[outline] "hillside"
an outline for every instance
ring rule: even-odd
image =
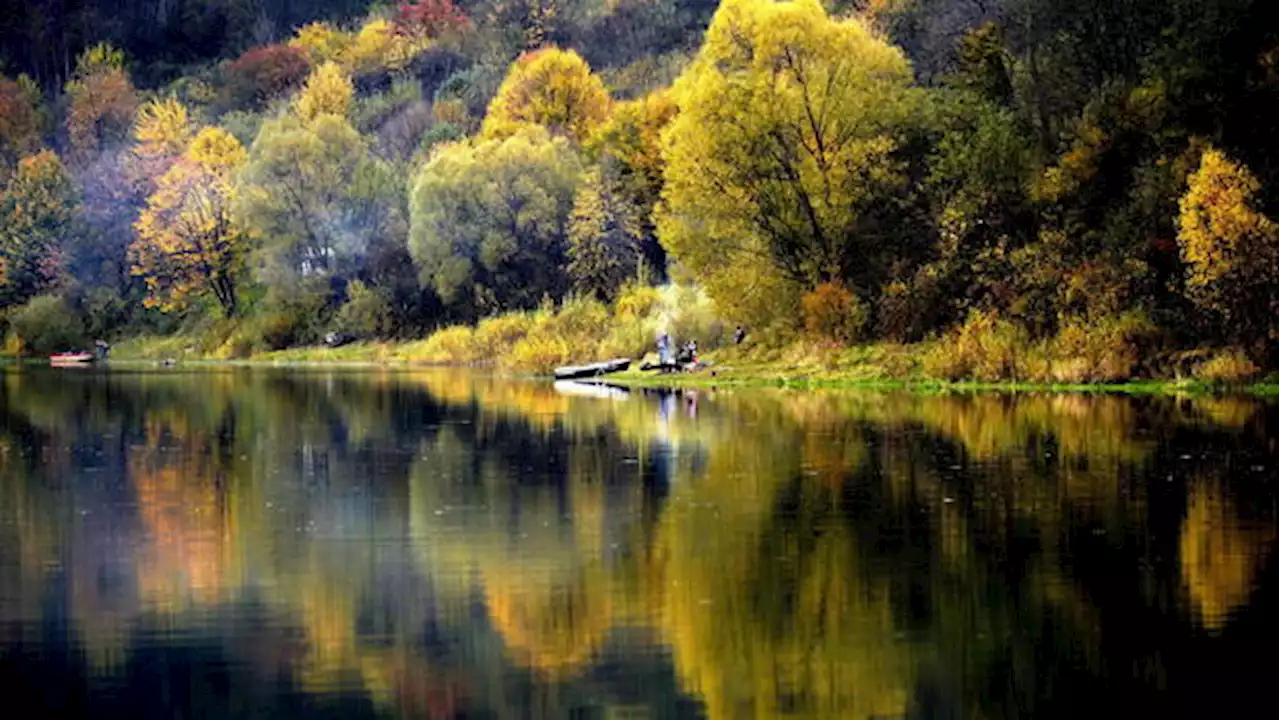
[[[517,0],[513,2],[423,0],[397,5],[305,0],[150,0],[143,2],[3,3],[0,24],[0,324],[10,355],[46,353],[104,338],[173,337],[209,356],[234,357],[320,343],[328,332],[371,341],[420,339],[442,329],[436,360],[508,362],[535,370],[589,352],[639,354],[664,329],[715,347],[742,325],[760,358],[796,349],[837,358],[860,346],[920,348],[914,370],[933,377],[1091,382],[1195,373],[1208,380],[1244,380],[1276,370],[1277,308],[1277,9],[1259,1],[878,0],[821,4],[815,0]]]

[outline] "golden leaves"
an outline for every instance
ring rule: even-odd
[[[134,127],[134,137],[139,142],[136,151],[142,156],[175,156],[181,153],[186,146],[192,131],[186,107],[174,97],[148,101],[138,109]]]
[[[554,47],[521,56],[511,67],[507,76],[490,105],[481,133],[488,138],[508,137],[524,124],[542,125],[553,133],[567,136],[577,142],[583,142],[596,127],[605,121],[610,111],[611,99],[600,78],[591,72],[589,65],[573,50],[566,51]]]
[[[294,113],[305,122],[312,122],[322,115],[327,114],[345,118],[353,101],[354,88],[348,74],[334,62],[326,62],[315,70],[308,79],[304,87],[295,98],[293,105]]]

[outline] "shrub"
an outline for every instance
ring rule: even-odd
[[[483,319],[475,329],[472,343],[476,357],[479,361],[496,362],[501,358],[510,354],[515,345],[522,339],[527,336],[534,325],[534,318],[529,313],[512,313]]]
[[[615,300],[615,314],[618,318],[630,320],[647,317],[661,305],[661,295],[657,289],[648,285],[636,283],[629,283],[621,289]]]
[[[474,331],[469,325],[455,325],[438,330],[428,338],[420,354],[414,357],[414,360],[432,363],[469,363],[474,361]]]
[[[7,349],[27,354],[45,354],[73,350],[84,342],[84,325],[79,315],[74,313],[61,296],[46,295],[33,298],[9,314],[9,332],[12,339],[7,344]]]
[[[347,300],[339,309],[334,318],[334,328],[360,338],[372,338],[387,335],[392,329],[392,310],[390,302],[385,293],[377,288],[371,288],[361,281],[356,280],[349,283],[347,287]]]
[[[536,333],[525,337],[515,345],[510,357],[506,359],[506,364],[513,369],[542,374],[550,373],[555,367],[565,364],[571,360],[571,353],[576,350],[563,338],[542,333]]]
[[[1066,321],[1051,344],[1052,361],[1049,378],[1059,382],[1103,382],[1131,379],[1138,371],[1145,347],[1149,344],[1157,328],[1141,313],[1128,313],[1120,316],[1107,317],[1089,324],[1079,318]]]
[[[1231,384],[1245,382],[1255,377],[1260,372],[1260,368],[1252,362],[1244,352],[1237,348],[1230,348],[1222,351],[1196,366],[1193,371],[1194,376],[1206,382]]]
[[[840,283],[824,283],[801,297],[801,307],[804,326],[807,332],[814,337],[829,340],[844,344],[851,344],[859,338],[866,321],[866,312],[864,307],[855,295]]]
[[[985,381],[1020,380],[1025,379],[1019,359],[1030,343],[1024,330],[992,313],[972,311],[964,324],[953,330],[929,349],[922,360],[925,373],[931,377],[953,380],[966,379]]]

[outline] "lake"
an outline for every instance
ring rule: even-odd
[[[960,394],[744,389],[671,393],[497,379],[460,370],[167,369],[8,367],[0,378],[0,688],[7,703],[60,717],[768,718],[1181,716],[1275,716],[1277,664],[1277,406],[1274,398]]]

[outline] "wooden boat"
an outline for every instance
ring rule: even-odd
[[[566,366],[558,368],[554,371],[555,380],[566,380],[595,377],[622,371],[628,369],[631,363],[631,359],[615,359],[601,362],[577,366]]]
[[[65,352],[52,355],[49,358],[51,365],[84,365],[92,363],[98,358],[95,354],[87,352]]]

